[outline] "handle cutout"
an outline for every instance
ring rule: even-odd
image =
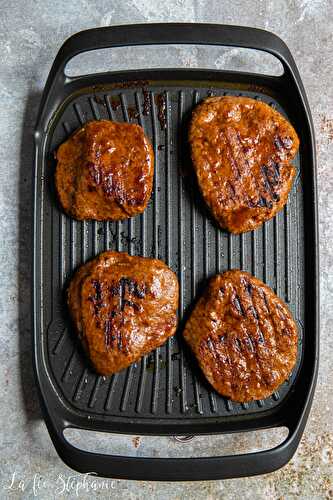
[[[141,436],[117,434],[69,428],[64,430],[64,435],[70,444],[80,450],[102,454],[126,456],[131,457],[170,458],[193,458],[237,455],[258,452],[268,450],[278,446],[287,439],[289,432],[288,427],[279,427],[248,432],[214,435],[207,435],[195,436],[192,440],[185,442],[179,442],[171,436]]]
[[[282,64],[276,57],[266,52],[252,49],[229,47],[194,45],[180,45],[156,45],[108,48],[85,52],[76,56],[69,61],[65,69],[66,76],[71,77],[114,71],[127,70],[161,68],[189,68],[212,69],[255,73],[273,76],[281,76],[284,72]]]

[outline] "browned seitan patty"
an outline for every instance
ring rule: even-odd
[[[293,127],[282,115],[265,103],[250,98],[225,96],[209,98],[195,108],[190,127],[189,137],[192,158],[199,186],[206,202],[220,226],[233,233],[239,233],[253,230],[272,217],[286,204],[295,174],[295,168],[290,163],[298,151],[299,140]]]
[[[72,318],[79,336],[95,370],[102,375],[109,375],[121,370],[164,343],[175,332],[177,323],[178,291],[178,281],[175,274],[160,260],[133,256],[123,253],[110,251],[105,252],[81,267],[76,273],[70,284],[68,292],[68,303]]]
[[[147,205],[151,195],[154,170],[154,162],[152,146],[139,125],[102,120],[89,122],[76,132],[58,148],[56,155],[57,163],[55,178],[58,197],[63,208],[70,216],[80,220],[88,219],[103,220],[119,220],[131,217],[143,212]]]
[[[196,357],[205,376],[218,393],[235,401],[242,402],[267,398],[288,378],[296,362],[298,338],[296,325],[289,310],[282,300],[278,298],[270,288],[247,272],[232,270],[212,278],[206,290],[199,300],[185,326],[184,336]]]

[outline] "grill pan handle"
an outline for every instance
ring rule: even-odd
[[[186,44],[226,46],[253,49],[268,52],[280,60],[284,69],[284,74],[277,78],[284,79],[297,88],[306,109],[309,115],[309,106],[304,88],[295,62],[286,44],[276,35],[267,31],[254,28],[226,25],[191,23],[156,23],[96,28],[76,33],[64,42],[57,55],[50,71],[43,94],[37,124],[40,120],[42,112],[55,98],[63,86],[82,77],[68,77],[65,73],[65,67],[72,58],[84,52],[106,48],[145,45]]]
[[[81,450],[75,447],[66,440],[63,431],[68,426],[64,423],[56,423],[54,413],[52,416],[43,414],[53,443],[59,455],[66,464],[73,469],[82,473],[117,479],[167,481],[184,481],[228,479],[268,473],[278,469],[287,463],[295,453],[304,429],[308,410],[306,409],[301,419],[292,423],[288,422],[289,433],[285,441],[275,448],[255,453],[214,457],[190,458],[154,458],[117,456],[89,452]]]

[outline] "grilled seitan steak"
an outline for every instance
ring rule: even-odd
[[[238,402],[263,399],[271,395],[289,376],[295,364],[297,355],[297,328],[290,312],[282,300],[278,298],[270,288],[247,272],[232,270],[212,278],[206,290],[196,305],[185,327],[184,336],[198,360],[199,364],[207,379],[220,394]]]
[[[178,281],[174,273],[161,261],[142,257],[136,257],[123,253],[108,251],[79,268],[70,284],[68,292],[68,303],[72,318],[80,338],[95,370],[102,375],[109,375],[121,370],[164,343],[175,332],[177,323],[178,291]]]
[[[56,155],[57,165],[55,177],[58,196],[64,211],[76,219],[117,220],[128,218],[143,212],[146,207],[151,195],[154,170],[154,162],[152,146],[139,125],[102,120],[89,122],[76,132],[58,148]]]
[[[272,217],[285,205],[295,174],[295,169],[290,163],[298,151],[299,140],[295,131],[289,122],[279,113],[263,102],[243,97],[213,97],[207,99],[194,110],[189,135],[191,154],[199,186],[206,202],[220,226],[233,233],[239,233],[253,230]]]

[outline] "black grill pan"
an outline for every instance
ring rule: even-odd
[[[152,24],[93,29],[74,35],[61,47],[50,72],[42,98],[35,134],[33,318],[34,362],[43,413],[53,442],[61,458],[75,470],[117,478],[164,480],[189,480],[229,478],[270,472],[284,465],[295,452],[303,431],[311,405],[316,380],[318,357],[318,250],[315,149],[313,127],[308,104],[298,71],[286,45],[275,35],[258,29],[202,24]],[[188,162],[186,147],[187,120],[195,104],[208,95],[245,95],[264,101],[279,110],[294,124],[301,141],[300,151],[295,161],[298,173],[286,207],[273,219],[254,232],[241,235],[230,235],[218,229],[200,199]],[[231,268],[247,270],[270,285],[288,304],[298,324],[300,341],[297,365],[291,377],[271,398],[247,404],[232,403],[214,392],[206,382],[181,341],[181,329],[189,307],[210,276]],[[165,345],[126,370],[109,378],[97,376],[88,366],[75,339],[65,306],[64,291],[75,268],[105,249],[123,250],[135,254],[162,258],[178,275],[180,286],[180,326],[176,335]],[[54,151],[69,134],[88,120],[102,118],[140,123],[154,144],[156,168],[152,198],[144,214],[124,222],[77,222],[66,216],[59,208],[54,191]],[[277,77],[226,71],[191,69],[166,69],[114,72],[69,78],[65,74],[66,63],[80,52],[109,47],[178,43],[245,47],[269,52],[281,61],[285,74]],[[206,434],[237,432],[287,425],[290,434],[279,447],[257,453],[207,458],[142,458],[104,455],[78,450],[65,439],[63,431],[67,427],[133,434],[171,435]]]

